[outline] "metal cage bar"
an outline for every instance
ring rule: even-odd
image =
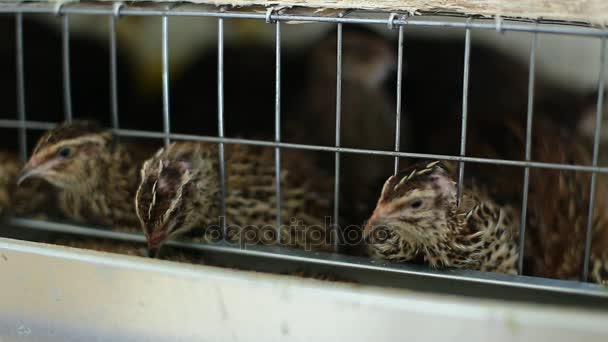
[[[534,92],[535,78],[535,65],[537,41],[537,34],[533,32],[531,39],[529,63],[528,97],[526,131],[525,160],[530,162],[531,158],[531,153],[533,118]],[[530,168],[525,166],[524,175],[524,182],[522,192],[522,206],[520,224],[519,249],[518,264],[518,274],[523,274],[523,265],[525,245],[526,220],[527,216],[529,179],[530,173]]]
[[[397,77],[396,104],[395,137],[395,151],[399,153],[400,147],[401,128],[402,102],[402,84],[403,62],[403,51],[404,27],[399,25],[398,32],[398,42],[397,65]],[[397,174],[399,167],[399,157],[395,157],[394,164],[394,173]]]
[[[15,15],[15,30],[16,52],[16,72],[17,94],[17,103],[18,117],[20,125],[19,130],[19,156],[22,162],[25,162],[27,158],[27,132],[25,124],[26,120],[25,94],[24,75],[23,34],[23,15],[19,13]]]
[[[65,113],[64,113],[66,121],[71,122],[73,118],[72,107],[71,89],[70,70],[70,59],[69,52],[70,54],[69,39],[69,19],[68,15],[64,13],[62,19],[62,40],[63,62],[63,86]],[[58,14],[61,14],[61,8],[60,6]]]
[[[470,56],[471,36],[471,29],[467,27],[465,30],[464,64],[463,83],[462,108],[461,130],[460,145],[460,156],[463,157],[466,155],[467,121],[468,117],[468,99],[469,77]],[[463,190],[465,164],[463,160],[459,162],[458,181],[458,191],[457,195],[458,203],[460,203]],[[470,23],[471,19],[470,17],[467,22]]]
[[[593,157],[592,164],[594,167],[598,165],[599,149],[601,132],[602,118],[604,102],[605,74],[608,59],[606,51],[606,39],[604,36],[601,40],[600,61],[600,68],[598,78],[598,91],[595,128],[594,137]],[[591,176],[590,194],[589,201],[588,216],[585,241],[585,250],[582,277],[582,281],[586,281],[588,278],[593,226],[594,220],[594,212],[596,192],[597,173],[593,172]]]
[[[163,128],[165,135],[164,142],[167,147],[170,142],[170,130],[169,85],[169,63],[168,30],[168,17],[163,15],[162,20],[162,81],[163,103]]]
[[[276,53],[275,60],[275,142],[279,143],[281,140],[281,131],[280,127],[281,123],[281,23],[276,21],[275,26],[275,55]],[[281,227],[282,223],[281,210],[281,154],[280,147],[275,147],[275,164],[276,208],[276,240],[279,244],[281,240]]]
[[[115,15],[109,16],[109,34],[110,56],[110,100],[111,120],[113,129],[119,129],[118,98],[117,69],[117,22],[121,3],[117,3]]]
[[[255,146],[274,147],[315,151],[348,153],[353,154],[360,154],[406,158],[429,159],[433,159],[457,162],[463,161],[468,163],[491,164],[495,165],[549,169],[567,171],[594,172],[604,174],[608,174],[608,167],[596,166],[563,164],[542,162],[474,157],[462,157],[454,155],[435,154],[363,149],[306,144],[302,144],[249,139],[233,138],[214,136],[195,135],[175,133],[170,133],[170,139],[177,140],[187,140],[218,143],[219,144],[242,144]],[[164,139],[164,133],[160,132],[126,129],[119,129],[114,132],[120,136],[139,138],[143,138]],[[25,125],[27,129],[36,130],[47,130],[56,126],[56,123],[35,121],[27,121]],[[0,127],[5,128],[20,128],[19,120],[4,119],[0,119]]]
[[[342,42],[343,36],[342,25],[340,22],[337,26],[336,74],[336,110],[335,133],[335,144],[336,148],[339,148],[341,143],[340,139],[341,131],[341,107],[342,85]],[[339,243],[338,238],[339,234],[338,230],[339,224],[338,220],[339,214],[340,186],[340,150],[334,151],[335,157],[335,165],[334,188],[333,233],[334,241],[334,250],[338,250]]]
[[[220,18],[218,20],[218,138],[224,138],[224,19]],[[220,140],[218,145],[219,165],[220,189],[221,198],[220,199],[220,226],[225,238],[227,233],[226,228],[226,187],[225,164],[225,155],[224,142]]]

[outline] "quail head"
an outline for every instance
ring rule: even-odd
[[[218,207],[219,201],[219,183],[216,158],[217,154],[213,146],[206,146],[194,143],[174,143],[169,146],[161,149],[151,158],[145,161],[141,169],[141,181],[135,196],[135,202],[136,212],[147,240],[149,249],[156,250],[167,240],[197,227],[197,225],[206,226],[211,225],[219,213]]]
[[[110,131],[102,128],[93,122],[85,121],[75,121],[70,123],[64,123],[49,131],[40,138],[29,160],[22,170],[18,183],[23,183],[32,178],[41,179],[52,185],[56,192],[59,209],[63,216],[73,221],[108,226],[117,224],[136,225],[137,219],[132,202],[137,186],[137,176],[140,163],[132,149],[117,141]]]
[[[396,261],[422,260],[425,264],[438,268],[456,268],[508,273],[515,273],[518,255],[517,240],[517,213],[513,208],[496,204],[484,191],[474,188],[466,190],[458,204],[456,185],[445,166],[436,160],[435,162],[415,164],[391,177],[386,181],[374,212],[364,228],[364,235],[370,255],[375,258]]]
[[[155,253],[169,239],[198,228],[205,229],[206,239],[216,240],[220,222],[220,183],[217,145],[212,144],[188,142],[180,142],[161,149],[151,158],[144,163],[141,172],[141,181],[135,197],[136,211],[147,239],[150,252]],[[228,145],[225,150],[226,190],[226,211],[227,241],[251,243],[273,243],[276,219],[274,167],[273,150],[243,145]],[[327,235],[323,229],[323,210],[329,209],[329,193],[320,193],[309,183],[310,178],[319,184],[324,180],[312,174],[297,176],[308,167],[297,166],[305,160],[299,156],[291,158],[287,155],[283,159],[281,214],[285,225],[281,227],[281,242],[291,246],[329,249],[330,244],[326,241]],[[320,236],[313,241],[313,233]]]

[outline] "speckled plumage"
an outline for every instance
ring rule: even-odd
[[[442,164],[438,162],[416,164],[391,177],[386,181],[376,207],[364,230],[364,236],[368,245],[369,254],[375,258],[397,261],[408,261],[422,259],[424,263],[437,268],[455,268],[508,273],[517,273],[518,243],[518,212],[511,207],[498,205],[483,191],[478,188],[466,189],[459,205],[457,204],[456,185]]]
[[[587,172],[580,172],[531,168],[530,173],[529,204],[525,254],[528,266],[527,274],[537,276],[575,280],[580,279],[582,272],[591,183],[591,175]],[[579,139],[568,131],[543,120],[536,120],[534,124],[535,134],[532,143],[532,158],[537,161],[562,164],[591,165],[590,152],[581,144]],[[606,203],[606,190],[600,181],[597,186],[595,210],[593,220],[591,258],[589,265],[591,271],[589,280],[600,283],[608,280],[608,215]],[[525,141],[524,131],[516,125],[511,125],[510,130],[518,145],[523,145]]]
[[[83,121],[62,124],[43,135],[40,139],[22,173],[22,178],[40,178],[53,185],[57,198],[57,204],[62,215],[75,222],[106,226],[123,225],[136,226],[138,222],[132,202],[137,187],[138,171],[143,158],[137,155],[134,148],[118,141],[109,130],[104,129],[92,122]]]
[[[145,162],[141,171],[141,182],[135,199],[138,215],[151,248],[158,248],[169,238],[183,234],[195,228],[206,228],[206,239],[219,239],[220,193],[218,151],[216,144],[181,142],[162,149],[153,157]],[[227,240],[247,243],[274,243],[274,227],[276,222],[275,191],[274,150],[244,145],[225,145],[226,185],[226,224],[228,228]],[[310,247],[312,230],[308,229],[314,225],[319,227],[316,231],[326,236],[324,216],[328,214],[330,193],[321,176],[315,175],[302,154],[292,151],[284,151],[282,160],[281,205],[283,222],[282,243],[293,246],[327,250],[330,245],[325,238]]]

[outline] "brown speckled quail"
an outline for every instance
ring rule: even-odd
[[[75,121],[71,123],[64,123],[49,131],[40,138],[28,162],[24,167],[19,179],[19,184],[31,179],[41,179],[52,185],[56,192],[58,208],[64,217],[76,222],[107,226],[122,225],[135,227],[138,222],[132,200],[137,189],[139,168],[145,157],[145,148],[135,148],[121,142],[109,131],[90,121]]]
[[[529,275],[562,279],[580,279],[583,266],[584,244],[589,202],[590,173],[550,169],[530,168],[530,174],[526,234],[524,274]],[[531,148],[532,161],[574,165],[590,165],[590,152],[574,132],[553,122],[549,113],[537,112],[533,124]],[[471,123],[467,144],[467,155],[514,160],[524,160],[525,142],[525,123],[512,117],[500,120]],[[524,172],[522,168],[471,163],[466,163],[465,174],[466,179],[474,179],[488,188],[492,198],[508,203],[521,203]],[[594,218],[590,269],[594,270],[589,280],[600,283],[605,282],[608,272],[608,231],[605,192],[600,175],[598,185]]]
[[[145,162],[141,170],[141,182],[135,200],[138,216],[152,252],[156,251],[170,238],[181,235],[196,228],[206,228],[207,239],[216,240],[220,221],[220,187],[217,145],[207,143],[180,142],[159,150],[156,155]],[[226,145],[225,155],[226,179],[226,212],[227,240],[235,242],[272,244],[275,240],[274,232],[276,220],[274,150],[246,145]],[[331,193],[329,183],[325,187],[323,176],[315,173],[309,162],[297,151],[283,151],[281,182],[281,210],[283,225],[281,231],[281,243],[292,246],[322,250],[330,250],[330,239],[323,216],[329,213]]]
[[[532,168],[530,174],[528,221],[525,254],[528,266],[527,274],[538,276],[565,279],[579,279],[582,273],[591,180],[591,174],[587,172],[579,172]],[[536,161],[574,165],[591,165],[590,151],[581,143],[581,139],[568,130],[557,126],[545,120],[535,120],[532,144],[532,159]],[[591,259],[589,265],[591,270],[590,281],[601,283],[608,279],[608,212],[606,212],[606,191],[598,183],[592,233]],[[511,125],[510,130],[516,145],[523,145],[525,141],[524,130],[518,125]]]
[[[370,256],[376,258],[395,261],[410,261],[420,259],[427,265],[437,268],[456,268],[516,274],[518,255],[518,212],[508,205],[499,205],[479,188],[466,188],[460,203],[457,203],[456,184],[445,167],[439,161],[415,164],[390,177],[385,183],[376,207],[364,230],[364,234]]]

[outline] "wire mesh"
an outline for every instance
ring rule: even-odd
[[[606,39],[608,31],[588,27],[548,26],[526,23],[500,23],[500,31],[532,32],[530,51],[525,160],[514,160],[472,157],[466,155],[468,92],[471,39],[471,30],[497,29],[496,24],[473,22],[471,17],[466,22],[430,21],[392,15],[387,18],[354,18],[341,13],[335,17],[308,15],[293,15],[270,11],[265,14],[248,12],[228,11],[222,8],[183,6],[165,7],[160,5],[141,7],[113,4],[107,6],[87,4],[63,4],[55,8],[46,4],[18,3],[0,4],[0,13],[10,13],[16,16],[16,40],[18,120],[0,120],[0,127],[19,129],[20,154],[23,159],[27,152],[27,130],[45,130],[53,127],[55,123],[30,121],[26,119],[23,66],[23,14],[62,14],[63,87],[66,120],[72,120],[72,104],[70,78],[69,14],[109,16],[110,27],[110,90],[112,125],[115,133],[119,136],[162,139],[168,144],[170,140],[186,140],[212,142],[219,144],[219,170],[221,187],[221,219],[226,216],[225,144],[241,144],[271,147],[275,149],[275,162],[277,218],[277,239],[280,240],[281,211],[281,149],[295,149],[331,152],[335,154],[334,198],[333,217],[334,245],[338,246],[337,218],[340,210],[340,154],[345,153],[395,157],[395,173],[399,164],[399,158],[419,158],[455,161],[459,163],[458,184],[458,194],[460,199],[466,163],[474,163],[524,167],[524,179],[522,200],[520,250],[518,268],[521,275],[524,255],[523,251],[528,201],[529,174],[531,168],[540,168],[569,171],[592,172],[585,252],[585,260],[589,260],[597,173],[608,174],[608,167],[598,167],[599,142],[603,103],[604,75],[606,64]],[[599,73],[596,124],[592,165],[571,165],[531,161],[531,151],[535,58],[538,33],[560,34],[601,38],[601,69]],[[459,155],[450,155],[406,152],[400,151],[400,130],[402,111],[403,31],[406,26],[418,26],[465,29],[464,64],[460,149]],[[397,98],[395,116],[395,150],[387,151],[341,147],[342,27],[343,23],[356,24],[380,24],[398,28]],[[333,23],[337,25],[336,67],[335,146],[287,143],[281,140],[281,25],[282,21],[300,21]],[[260,19],[275,24],[275,130],[274,141],[233,138],[224,136],[224,19]],[[217,44],[218,53],[217,66],[218,136],[178,134],[171,131],[169,104],[169,71],[168,18],[172,16],[195,16],[217,18],[218,23]],[[119,128],[117,78],[116,27],[118,16],[156,16],[162,19],[162,50],[163,132],[157,132]],[[87,234],[78,227],[48,222],[14,219],[12,223],[38,229],[51,229],[79,234]],[[144,238],[122,233],[88,230],[97,236],[142,242]],[[584,281],[588,275],[588,266],[586,261],[582,274]],[[219,224],[226,235],[225,218]],[[492,282],[491,277],[485,278],[481,277],[482,281]],[[188,244],[180,244],[186,247],[193,247]]]

